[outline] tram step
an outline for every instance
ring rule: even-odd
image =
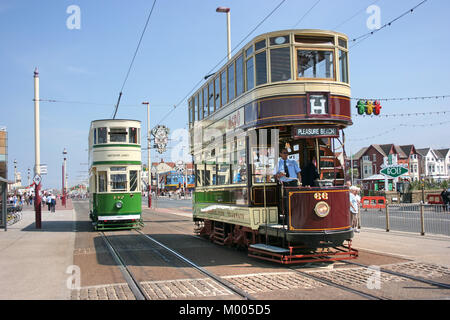
[[[283,253],[288,253],[290,252],[289,249],[279,247],[268,245],[261,243],[256,243],[258,244],[253,244],[248,247],[259,250],[268,251],[270,252],[282,254]]]

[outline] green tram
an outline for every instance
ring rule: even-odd
[[[348,60],[348,37],[342,33],[320,30],[284,30],[262,34],[251,40],[201,86],[188,100],[188,110],[190,137],[190,151],[194,161],[196,180],[193,202],[193,217],[196,233],[222,245],[247,247],[250,256],[285,264],[318,261],[328,261],[357,258],[358,252],[350,246],[353,235],[349,205],[349,190],[345,183],[345,162],[337,156],[344,155],[344,129],[352,124]],[[281,149],[287,149],[290,159],[296,162],[302,171],[302,184],[288,185],[274,174],[283,171],[279,157]],[[315,163],[318,176],[312,183],[307,175],[311,163]]]
[[[141,172],[141,162],[140,121],[132,120],[109,119],[91,121],[89,136],[89,171],[90,217],[96,230],[129,229],[143,227],[142,217]]]

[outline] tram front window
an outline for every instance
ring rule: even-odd
[[[127,180],[126,167],[112,167],[110,168],[111,174],[110,173],[111,185],[111,191],[126,191],[127,184]]]
[[[127,132],[125,128],[111,128],[110,131],[110,142],[126,142],[126,140]]]
[[[129,143],[132,143],[137,144],[138,142],[138,128],[129,128]]]
[[[334,79],[334,66],[333,51],[306,50],[298,50],[297,55],[298,67],[297,65],[298,78],[309,78],[330,79]]]

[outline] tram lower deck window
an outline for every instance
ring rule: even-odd
[[[127,180],[126,167],[112,167],[110,168],[111,174],[110,173],[111,187],[111,191],[126,191],[127,187]]]
[[[106,171],[99,171],[98,174],[98,192],[107,192],[107,175]]]
[[[114,191],[126,191],[126,174],[111,174],[111,190]]]
[[[131,170],[130,173],[130,191],[134,191],[138,190],[138,171],[136,170]]]

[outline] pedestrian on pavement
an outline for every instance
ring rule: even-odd
[[[442,193],[441,191],[441,196],[444,206],[444,211],[446,211],[448,210],[448,206],[450,201],[449,197],[450,195],[447,189],[443,189]]]
[[[46,201],[48,207],[48,211],[52,210],[51,209],[51,198],[52,194],[51,193],[47,196]]]
[[[50,196],[51,200],[51,212],[55,212],[56,202],[56,196],[54,195],[52,195]]]
[[[41,204],[42,204],[43,207],[47,202],[47,196],[45,193],[42,198]]]
[[[353,231],[358,233],[361,231],[357,230],[357,226],[359,207],[357,195],[358,191],[359,188],[355,186],[351,186],[349,194],[350,198],[350,211],[351,215],[352,227],[355,230]]]

